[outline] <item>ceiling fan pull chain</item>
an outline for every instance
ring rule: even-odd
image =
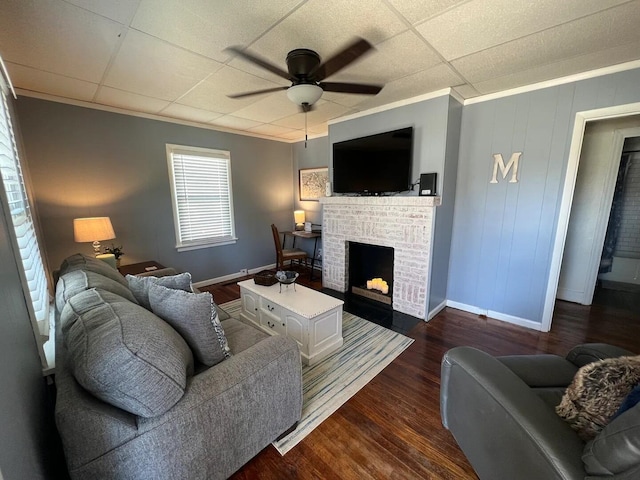
[[[307,147],[307,138],[308,140],[307,133],[307,114],[308,112],[306,108],[305,109],[304,113],[305,119],[305,150]]]

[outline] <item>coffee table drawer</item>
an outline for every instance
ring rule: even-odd
[[[274,302],[267,299],[261,296],[260,301],[260,308],[264,311],[273,316],[277,317],[281,317],[282,307]]]

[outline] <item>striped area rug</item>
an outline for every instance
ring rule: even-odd
[[[280,454],[284,455],[377,375],[414,341],[410,338],[375,324],[344,311],[343,316],[343,333],[344,343],[341,348],[314,366],[303,366],[303,402],[302,417],[296,430],[273,444]],[[220,305],[233,317],[238,319],[241,306],[240,299]]]

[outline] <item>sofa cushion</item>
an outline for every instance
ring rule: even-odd
[[[638,453],[640,449],[640,404],[623,413],[612,421],[591,441],[586,444],[582,457],[586,472],[590,475],[605,477],[618,474],[627,478],[640,478],[640,457]]]
[[[560,404],[556,408],[556,412],[567,421],[583,440],[588,441],[597,435],[608,423],[619,408],[625,398],[640,381],[640,356],[628,356],[602,360],[588,364],[580,368],[566,391]]]
[[[56,308],[61,312],[66,302],[75,295],[83,291],[93,288],[99,288],[116,294],[126,299],[135,304],[138,303],[126,284],[126,280],[122,277],[124,284],[90,270],[73,270],[60,276],[56,289]]]
[[[189,292],[192,292],[191,277],[190,273],[183,273],[174,275],[158,277],[154,276],[139,276],[127,275],[126,280],[131,291],[137,300],[139,304],[151,311],[149,300],[149,286],[153,283],[172,289],[177,289]]]
[[[196,294],[164,287],[153,282],[149,287],[149,298],[152,311],[171,325],[181,334],[192,349],[196,358],[202,363],[208,366],[215,365],[230,356],[230,349],[222,326],[218,318],[217,311],[212,295],[206,292]]]
[[[89,271],[100,274],[122,284],[123,286],[127,286],[127,283],[124,277],[115,269],[105,262],[94,257],[88,256],[83,254],[77,253],[66,258],[62,263],[58,275],[61,276],[67,273],[79,270]]]
[[[95,396],[106,402],[137,415],[151,417],[164,413],[179,401],[184,393],[188,376],[193,372],[193,357],[183,338],[165,322],[144,308],[110,292],[95,288],[81,292],[69,299],[61,314],[63,338],[67,353],[66,362],[78,383]]]

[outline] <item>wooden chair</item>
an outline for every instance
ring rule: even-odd
[[[271,226],[277,258],[276,265],[279,270],[284,270],[284,262],[288,260],[292,263],[293,260],[297,260],[300,264],[300,260],[304,260],[306,268],[307,266],[307,253],[303,250],[297,248],[289,249],[284,249],[283,250],[279,232],[276,226],[273,223]]]

